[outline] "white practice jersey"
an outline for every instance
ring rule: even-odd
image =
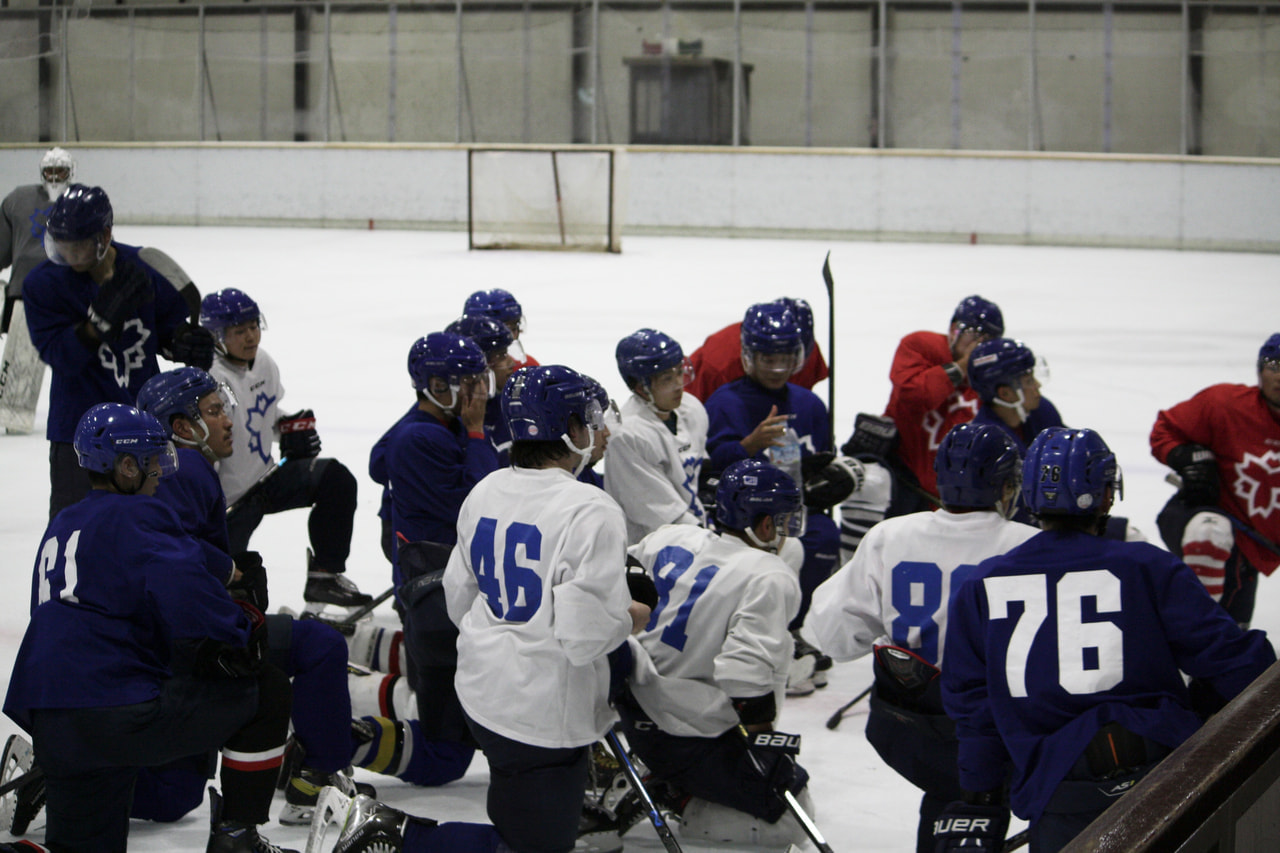
[[[589,744],[601,738],[617,717],[607,703],[609,667],[605,656],[625,641],[633,625],[628,610],[631,600],[625,579],[625,525],[620,507],[600,489],[580,482],[564,469],[505,468],[491,473],[475,486],[462,505],[458,520],[458,540],[445,571],[444,584],[449,615],[459,628],[456,690],[468,716],[492,731],[522,743],[549,748],[569,748]]]
[[[801,591],[795,572],[778,557],[731,537],[689,525],[668,525],[651,534],[628,550],[651,574],[659,592],[659,603],[638,642],[643,652],[637,653],[631,688],[641,707],[661,729],[673,735],[716,737],[739,722],[730,698],[751,698],[773,691],[780,708],[794,645],[787,625],[798,613]]]
[[[236,407],[233,413],[233,454],[218,463],[218,473],[229,505],[233,504],[275,464],[272,445],[279,435],[276,423],[280,417],[278,406],[284,394],[278,367],[271,357],[260,347],[251,367],[234,363],[218,353],[209,372],[216,379],[226,384],[235,395]]]
[[[706,514],[697,496],[700,469],[705,458],[708,418],[702,403],[691,394],[685,393],[676,412],[676,433],[672,433],[661,419],[635,393],[623,404],[621,426],[611,433],[605,456],[604,488],[618,502],[626,516],[628,542],[633,544],[664,524],[706,525]]]
[[[952,595],[981,561],[1008,551],[1040,532],[1037,528],[1004,519],[994,511],[956,513],[941,510],[921,512],[885,520],[869,530],[851,560],[816,589],[804,624],[819,648],[836,660],[847,661],[867,655],[877,643],[909,648],[934,665],[941,665],[948,605]]]

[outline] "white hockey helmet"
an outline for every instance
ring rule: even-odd
[[[55,200],[65,191],[74,178],[75,174],[75,162],[69,152],[60,147],[53,147],[46,152],[41,159],[40,168],[41,181],[47,192],[50,199]]]

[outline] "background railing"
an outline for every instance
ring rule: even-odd
[[[660,98],[671,99],[674,86],[717,87],[731,111],[728,143],[751,145],[1280,156],[1280,2],[1113,2],[864,0],[860,2],[713,0],[682,2],[495,0],[488,2],[245,2],[241,1],[93,3],[89,0],[0,0],[0,142],[69,141],[225,141],[629,143],[636,132],[631,58],[664,48],[673,61],[657,78]],[[695,60],[678,57],[682,47],[732,70],[722,78],[676,79]],[[694,110],[678,98],[661,109]]]

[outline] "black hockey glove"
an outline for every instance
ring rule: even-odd
[[[151,278],[143,268],[128,262],[122,262],[116,266],[112,277],[101,285],[88,310],[88,320],[97,331],[101,340],[110,343],[118,338],[126,321],[137,314],[140,307],[155,297]]]
[[[741,724],[738,728],[740,735],[746,739],[747,758],[755,772],[766,779],[769,790],[780,793],[786,790],[798,791],[808,781],[807,773],[797,765],[794,759],[800,750],[801,735],[775,731],[749,733]]]
[[[627,585],[632,600],[648,606],[651,610],[657,607],[659,598],[654,581],[645,569],[641,566],[629,565],[626,574]]]
[[[978,851],[1002,851],[1010,818],[1008,808],[995,802],[987,803],[970,803],[962,801],[955,801],[948,805],[934,822],[933,831],[935,853],[944,853]],[[989,796],[994,799],[994,795],[978,795],[985,800]]]
[[[810,509],[821,511],[841,503],[860,489],[865,479],[865,469],[862,463],[854,458],[827,453],[809,455],[802,463],[803,491],[804,504]]]
[[[215,339],[210,331],[184,321],[174,331],[172,338],[166,343],[161,343],[160,352],[166,359],[207,370],[212,366],[215,348]]]
[[[1194,506],[1217,505],[1220,493],[1219,475],[1215,456],[1210,449],[1198,444],[1184,444],[1173,449],[1169,454],[1166,461],[1181,477],[1181,493],[1185,501]]]
[[[286,459],[291,460],[317,457],[320,452],[321,442],[315,427],[315,418],[313,410],[305,409],[294,414],[281,417],[277,423],[280,433],[279,443],[282,456]]]
[[[759,696],[743,698],[732,698],[731,702],[743,726],[760,725],[771,725],[777,715],[776,699],[773,691]]]
[[[267,625],[264,615],[250,603],[237,599],[237,604],[244,610],[250,621],[250,633],[246,646],[235,646],[209,638],[201,639],[195,649],[194,671],[197,676],[217,679],[251,677],[256,676],[260,669],[267,649]]]
[[[854,431],[850,438],[841,448],[841,452],[847,456],[871,455],[883,460],[888,459],[897,446],[898,430],[891,418],[864,413],[856,415]]]
[[[247,601],[259,610],[265,612],[269,603],[267,576],[260,553],[253,551],[246,551],[234,556],[233,561],[236,569],[240,571],[241,577],[228,585],[228,590],[235,599]]]

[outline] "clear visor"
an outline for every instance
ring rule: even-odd
[[[66,242],[55,240],[46,229],[43,240],[46,256],[56,264],[64,266],[81,266],[101,260],[106,255],[106,246],[97,236],[75,241]]]
[[[773,515],[773,522],[777,531],[789,538],[798,538],[804,535],[807,527],[807,509],[802,505],[797,510]]]
[[[804,362],[804,353],[803,346],[798,346],[792,350],[776,353],[766,353],[748,350],[743,353],[747,369],[762,375],[790,377],[800,370]]]
[[[1050,377],[1050,369],[1047,360],[1041,355],[1036,358],[1035,366],[1031,372],[1037,381],[1042,385],[1048,384]]]
[[[613,399],[609,399],[607,407],[603,409],[602,414],[604,425],[612,432],[621,426],[621,418],[620,411],[616,403]]]
[[[695,371],[691,361],[686,357],[681,364],[658,373],[650,377],[648,384],[651,390],[661,393],[674,391],[678,388],[687,388],[693,381],[695,377]]]
[[[1259,363],[1259,370],[1267,370],[1271,372],[1280,372],[1280,358],[1275,359],[1262,359]]]
[[[487,400],[496,396],[496,380],[493,370],[487,370],[482,373],[468,375],[460,377],[458,385],[451,387],[456,396],[463,388],[472,394],[483,394]]]
[[[227,384],[220,382],[215,392],[215,400],[206,407],[201,409],[202,418],[218,418],[224,416],[230,417],[238,405],[234,392]]]
[[[598,401],[593,399],[588,401],[583,411],[584,422],[588,429],[594,433],[602,430],[607,426],[604,413]]]
[[[1115,491],[1115,501],[1123,500],[1124,491],[1123,474],[1121,468],[1117,462],[1112,484]]]
[[[164,447],[142,457],[135,457],[142,471],[149,477],[163,478],[173,475],[178,469],[178,460],[174,444],[169,440]]]

